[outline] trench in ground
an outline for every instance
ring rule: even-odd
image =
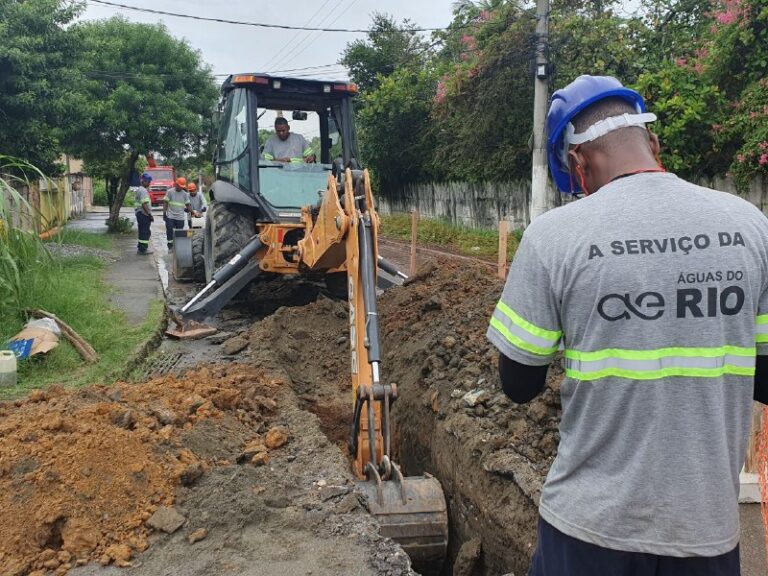
[[[557,446],[558,384],[561,375],[554,373],[548,389],[539,400],[526,407],[512,407],[500,390],[495,368],[495,353],[483,334],[502,285],[475,270],[450,266],[429,269],[408,287],[391,289],[379,299],[385,359],[382,366],[384,381],[398,382],[400,396],[393,408],[396,459],[407,475],[433,474],[442,484],[449,510],[450,530],[448,558],[439,573],[484,576],[526,572],[534,544],[539,489]],[[345,455],[351,422],[352,404],[346,303],[320,295],[313,303],[280,309],[255,324],[253,336],[278,335],[269,345],[290,378],[303,407],[317,416],[324,433]]]

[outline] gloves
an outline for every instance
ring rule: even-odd
[[[148,217],[150,218],[150,222],[154,222],[154,217],[155,216],[151,215]]]
[[[166,214],[163,214],[163,221],[166,222],[167,222],[168,219]]]

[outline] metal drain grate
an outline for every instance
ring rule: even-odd
[[[152,358],[138,371],[141,379],[148,379],[169,374],[177,365],[184,354],[180,352],[170,352],[168,353],[162,353]]]

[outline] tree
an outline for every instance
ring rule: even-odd
[[[365,40],[357,40],[348,44],[343,53],[340,62],[350,70],[350,77],[360,88],[361,92],[368,92],[377,88],[381,77],[387,77],[399,68],[414,68],[422,66],[426,60],[429,46],[414,30],[415,24],[405,19],[400,27],[395,19],[385,14],[374,13],[373,22]]]
[[[530,11],[509,2],[490,12],[482,11],[457,15],[457,25],[451,29],[441,56],[446,60],[443,65],[444,72],[436,92],[432,113],[433,128],[436,134],[432,170],[440,180],[481,181],[499,181],[527,177],[530,173],[530,151],[528,143],[532,128],[533,84],[531,68],[535,20]]]
[[[425,167],[429,165],[434,149],[433,133],[430,128],[430,112],[437,79],[435,73],[429,68],[415,69],[402,67],[387,77],[380,77],[379,88],[362,95],[362,106],[358,115],[358,123],[362,160],[371,170],[379,185],[385,190],[407,182],[417,180],[425,174]]]
[[[55,0],[20,1],[16,0],[0,0],[0,149],[3,153],[21,158],[37,166],[43,173],[52,174],[58,170],[55,161],[59,154],[59,141],[62,125],[75,119],[79,113],[77,99],[72,97],[79,83],[77,71],[71,67],[76,60],[77,44],[65,28],[81,12],[82,4]]]
[[[82,23],[73,27],[81,52],[76,66],[85,79],[81,88],[80,104],[85,111],[84,119],[71,127],[65,140],[66,148],[93,165],[106,166],[123,163],[119,174],[120,186],[111,204],[108,225],[111,229],[118,229],[120,207],[127,191],[131,174],[140,155],[154,150],[166,157],[184,157],[196,153],[208,138],[209,117],[217,96],[217,89],[209,68],[201,60],[200,55],[185,42],[172,37],[164,26],[133,23],[117,17],[108,20]]]

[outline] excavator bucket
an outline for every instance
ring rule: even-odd
[[[381,534],[392,539],[400,544],[409,556],[416,570],[425,574],[438,574],[446,556],[448,540],[448,517],[446,503],[440,483],[431,475],[403,477],[397,469],[392,480],[381,481],[378,477],[374,480],[358,481],[357,485],[367,498],[369,510],[378,520]]]

